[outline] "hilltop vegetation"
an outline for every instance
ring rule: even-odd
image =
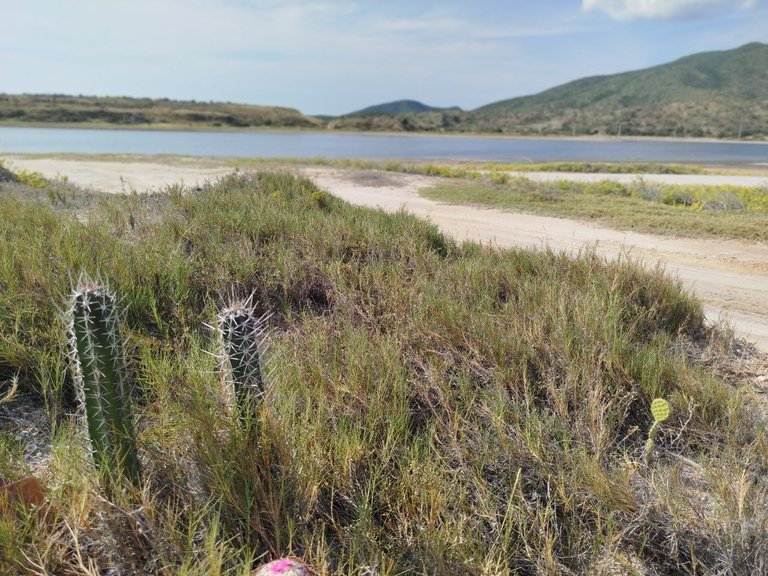
[[[367,130],[476,132],[489,132],[528,135],[583,135],[709,137],[719,138],[758,139],[768,136],[768,44],[752,43],[730,51],[700,53],[666,64],[638,71],[580,79],[533,95],[496,102],[468,112],[457,109],[433,110],[424,113],[412,107],[397,114],[397,107],[385,108],[386,114],[376,113],[361,118],[361,113],[331,121],[330,127]]]
[[[372,106],[346,115],[347,117],[364,116],[397,115],[430,112],[440,112],[445,110],[460,111],[458,107],[441,108],[426,105],[420,102],[412,100],[401,100]]]
[[[322,125],[321,121],[303,115],[295,109],[226,103],[214,103],[141,98],[52,95],[14,95],[0,94],[0,121],[19,123],[109,124],[122,126],[219,127],[245,128],[250,127],[293,127],[310,128]]]
[[[36,469],[55,515],[50,526],[32,510],[0,515],[0,573],[246,575],[256,558],[291,553],[302,556],[323,575],[661,574],[756,574],[768,563],[768,444],[764,420],[733,374],[744,374],[748,357],[744,349],[724,381],[715,370],[732,343],[706,330],[700,305],[664,274],[627,261],[606,263],[591,252],[572,257],[547,251],[490,249],[451,241],[430,224],[410,216],[353,207],[289,173],[237,173],[196,189],[174,188],[159,194],[100,197],[61,183],[29,178],[0,184],[0,319],[0,408],[15,416],[0,419],[0,484],[30,474],[28,436],[16,434],[32,404],[45,402],[34,438],[53,428],[47,464]],[[74,407],[58,308],[74,272],[97,269],[122,299],[130,354],[145,489],[109,495],[102,492],[72,414]],[[209,325],[228,294],[251,295],[259,312],[271,312],[268,389],[254,426],[244,429],[224,412]],[[653,453],[645,452],[654,397],[669,400],[673,415],[659,428]],[[20,383],[16,398],[4,398],[14,381]]]
[[[345,130],[411,132],[449,131],[454,129],[465,119],[465,114],[459,107],[441,108],[428,106],[420,102],[409,100],[402,100],[368,107],[362,110],[334,118],[328,118],[328,129]]]
[[[467,129],[463,124],[466,120],[466,113],[458,110],[424,112],[392,115],[386,114],[359,116],[345,116],[329,120],[328,129],[343,130],[410,132],[444,132],[463,131]]]
[[[579,136],[588,135],[702,137],[743,139],[760,139],[768,137],[768,78],[764,72],[768,67],[768,45],[753,43],[734,50],[696,54],[674,62],[642,70],[613,75],[584,78],[533,95],[496,102],[471,111],[452,109],[423,112],[412,110],[399,114],[342,117],[328,124],[333,128],[370,130],[471,132],[486,132],[525,135],[556,135]]]
[[[587,78],[556,87],[536,95],[507,100],[482,107],[472,112],[471,123],[479,129],[549,134],[593,134],[746,138],[768,136],[768,76],[764,73],[768,66],[768,45],[753,43],[731,51],[702,53],[686,57],[671,63],[642,70],[613,75]]]

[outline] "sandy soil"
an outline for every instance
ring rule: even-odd
[[[161,190],[168,186],[180,183],[192,186],[231,172],[233,168],[222,165],[199,166],[185,162],[123,161],[75,160],[52,158],[42,158],[8,155],[3,157],[10,169],[22,169],[39,172],[49,178],[67,177],[70,181],[83,187],[103,192],[116,193],[146,192],[152,190]]]
[[[430,219],[448,233],[459,239],[470,239],[497,246],[544,247],[572,252],[591,246],[608,259],[628,255],[652,266],[660,265],[677,277],[702,300],[709,320],[713,323],[723,319],[731,322],[737,335],[753,342],[763,351],[768,351],[768,246],[727,240],[683,239],[612,230],[572,220],[511,213],[496,210],[442,204],[420,197],[417,192],[435,181],[429,177],[367,171],[354,171],[312,167],[300,171],[331,193],[355,204],[380,207],[389,211],[402,209]],[[93,160],[74,160],[12,156],[7,158],[11,167],[38,171],[49,177],[66,176],[74,183],[106,192],[157,190],[178,182],[194,185],[229,172],[231,168],[213,165],[199,166],[185,162],[113,162]],[[647,180],[693,183],[728,183],[757,186],[768,185],[766,177],[697,175],[693,176],[643,176]],[[533,178],[566,178],[621,179],[627,176],[583,175],[541,173]]]

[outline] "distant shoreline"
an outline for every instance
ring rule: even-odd
[[[711,143],[736,144],[768,144],[768,138],[756,139],[740,139],[704,137],[649,136],[631,135],[583,135],[579,136],[546,134],[542,135],[520,134],[471,131],[462,132],[414,131],[338,130],[323,128],[276,126],[262,126],[240,127],[178,124],[119,124],[84,122],[24,122],[0,121],[0,128],[31,128],[54,129],[105,130],[163,132],[257,133],[317,133],[363,135],[409,137],[435,137],[458,138],[464,137],[497,139],[614,142],[629,141]]]

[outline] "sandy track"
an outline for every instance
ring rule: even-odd
[[[594,246],[598,252],[608,258],[629,255],[653,266],[659,264],[675,275],[702,300],[709,320],[714,323],[722,318],[730,321],[738,335],[754,342],[764,351],[768,351],[768,246],[727,240],[681,239],[607,229],[572,220],[511,213],[496,210],[442,204],[420,197],[417,192],[435,181],[428,177],[364,171],[344,171],[325,168],[305,168],[302,172],[333,194],[358,205],[377,206],[389,211],[403,209],[433,221],[443,230],[459,239],[470,239],[502,247],[549,247],[574,253],[586,246]],[[229,172],[231,168],[220,166],[203,167],[185,163],[127,162],[106,162],[94,160],[68,160],[12,156],[8,158],[12,167],[38,171],[49,177],[63,176],[80,185],[107,192],[156,190],[178,182],[194,185]],[[745,185],[767,185],[764,177],[727,176],[655,176],[643,178],[677,182],[720,183],[725,181]],[[559,175],[545,174],[541,178],[573,178],[570,174]],[[578,178],[604,179],[607,175],[579,175]]]
[[[573,220],[512,213],[489,209],[441,204],[418,196],[418,190],[435,182],[427,177],[333,171],[325,169],[304,170],[319,185],[350,202],[368,206],[377,206],[390,211],[404,208],[410,212],[429,218],[445,231],[460,239],[470,239],[502,247],[548,247],[575,253],[587,246],[594,246],[599,253],[609,259],[628,254],[652,267],[658,264],[677,277],[701,299],[710,322],[726,319],[732,323],[738,335],[754,342],[764,351],[768,351],[768,246],[725,240],[686,239],[612,230]]]

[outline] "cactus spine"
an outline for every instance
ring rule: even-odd
[[[119,319],[115,296],[100,283],[81,278],[71,296],[71,306],[69,313],[70,352],[78,397],[83,408],[94,459],[98,470],[105,475],[109,483],[125,477],[137,488],[140,484],[140,466],[136,449],[124,348],[119,329]]]
[[[265,391],[261,357],[265,351],[266,322],[270,315],[256,316],[250,299],[235,301],[220,311],[217,317],[219,332],[222,344],[222,366],[226,377],[225,383],[233,393],[241,417],[247,418],[254,415],[256,404]]]

